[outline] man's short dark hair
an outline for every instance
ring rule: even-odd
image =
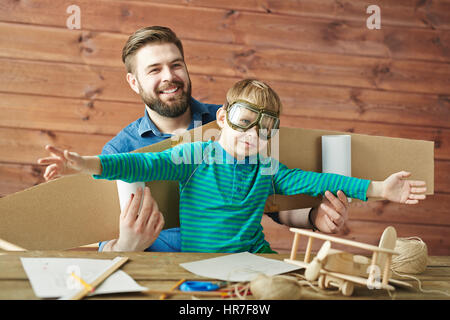
[[[138,50],[144,46],[151,43],[172,43],[176,45],[184,60],[184,54],[182,44],[180,40],[173,31],[169,28],[161,26],[150,26],[138,30],[133,34],[129,37],[122,51],[122,60],[126,66],[127,72],[134,73],[135,69],[135,55]]]

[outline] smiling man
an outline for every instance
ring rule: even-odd
[[[135,58],[135,62],[138,66],[133,73],[127,73],[127,80],[134,91],[140,95],[149,112],[150,118],[159,117],[177,118],[182,117],[189,120],[188,113],[186,112],[189,108],[189,99],[191,95],[191,84],[183,58],[178,48],[169,42],[164,44],[148,45],[137,52]]]
[[[202,103],[191,97],[191,83],[185,62],[182,44],[173,31],[165,27],[154,26],[141,29],[130,36],[122,51],[122,58],[127,70],[126,79],[130,86],[141,98],[145,106],[145,114],[122,130],[104,146],[102,154],[111,154],[129,152],[168,139],[177,131],[194,129],[194,125],[202,125],[216,120],[216,113],[220,105]],[[180,228],[162,230],[164,219],[148,188],[138,190],[121,213],[119,239],[102,242],[98,251],[181,251]],[[324,232],[336,232],[341,228],[347,218],[348,202],[344,194],[339,190],[337,199],[328,191],[321,205],[313,210],[294,210],[290,212],[273,213],[270,215],[276,222],[299,228],[310,228],[315,227]],[[139,204],[143,196],[143,204],[139,210]]]

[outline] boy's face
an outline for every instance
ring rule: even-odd
[[[225,150],[236,158],[241,159],[248,156],[254,155],[261,151],[267,147],[268,140],[260,139],[257,131],[259,126],[255,126],[244,132],[238,131],[231,128],[226,120],[227,112],[222,106],[217,112],[217,122],[222,131],[219,140],[219,142]],[[242,120],[245,121],[245,116]]]
[[[135,73],[127,73],[127,80],[134,91],[139,94],[146,105],[151,109],[164,116],[171,117],[176,117],[182,114],[187,110],[189,99],[191,95],[191,84],[186,65],[180,51],[175,44],[169,43],[158,43],[156,44],[148,44],[137,51],[135,57]]]

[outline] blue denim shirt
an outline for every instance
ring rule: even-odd
[[[130,152],[143,147],[154,144],[171,137],[173,135],[161,133],[145,111],[145,115],[133,122],[123,129],[103,147],[102,154],[112,154]],[[153,244],[144,251],[171,252],[177,252],[181,251],[181,243],[180,228],[173,228],[171,229],[162,230],[159,236]],[[188,130],[193,129],[194,125],[198,126],[206,124],[212,121],[216,120],[216,112],[222,106],[213,104],[205,104],[191,98],[190,103],[190,107],[192,118]],[[98,251],[102,251],[106,241],[100,243]]]
[[[123,129],[103,147],[102,154],[111,154],[131,152],[137,149],[157,143],[171,137],[173,135],[160,132],[145,110],[145,115],[133,122]],[[190,107],[192,118],[188,130],[193,129],[195,124],[198,126],[206,124],[212,121],[216,120],[216,112],[222,106],[213,104],[205,104],[191,98],[190,103]]]

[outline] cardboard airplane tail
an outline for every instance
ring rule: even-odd
[[[116,239],[119,234],[119,221],[120,209],[116,181],[96,180],[88,175],[76,175],[59,178],[7,196],[0,199],[0,238],[17,246],[30,250],[57,250],[73,248],[105,240]],[[434,194],[434,142],[429,141],[373,136],[332,131],[291,128],[280,128],[278,135],[279,160],[290,168],[300,168],[306,171],[321,172],[321,135],[351,134],[352,176],[374,180],[383,180],[391,174],[403,170],[413,172],[410,179],[427,181],[427,194]],[[177,181],[153,181],[146,183],[151,189],[165,220],[165,229],[179,226],[178,204],[179,200],[179,186]],[[275,195],[268,198],[266,204],[266,211],[286,210],[316,206],[322,199],[303,195],[286,196]],[[216,122],[210,123],[187,132],[190,141],[208,140],[212,135],[203,133],[218,129]],[[158,152],[173,147],[182,139],[168,139],[161,142],[135,151],[136,152]]]

